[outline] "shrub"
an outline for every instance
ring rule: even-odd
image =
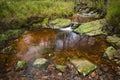
[[[120,29],[120,0],[111,0],[108,6],[106,18],[111,25],[116,26],[114,27]]]

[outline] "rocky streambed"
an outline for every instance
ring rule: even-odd
[[[90,13],[87,7],[84,11],[80,11],[84,13],[82,13],[73,15],[73,17],[69,19],[60,18],[53,20],[49,22],[49,25],[43,24],[43,26],[48,26],[52,28],[53,29],[47,28],[39,29],[39,25],[37,29],[33,30],[28,30],[23,33],[18,39],[14,40],[14,43],[12,44],[0,51],[1,52],[0,57],[0,79],[3,80],[119,80],[120,78],[120,54],[119,45],[120,39],[119,35],[113,34],[115,35],[108,35],[110,34],[106,31],[107,27],[107,23],[105,19],[97,19],[103,15],[98,16],[98,12],[97,14],[97,18],[95,18],[96,17],[94,13],[97,11],[91,12]],[[72,30],[66,29],[66,26],[68,29],[71,25]],[[71,24],[71,19],[73,21]]]
[[[3,80],[7,79],[14,80],[30,80],[28,79],[37,80],[86,80],[92,80],[96,79],[105,80],[111,79],[109,80],[118,80],[120,79],[119,74],[119,70],[120,70],[119,66],[116,62],[114,56],[114,54],[112,59],[107,58],[109,57],[104,57],[105,50],[110,46],[106,43],[106,39],[103,38],[103,36],[98,36],[94,37],[82,34],[82,35],[74,33],[75,32],[69,31],[63,31],[55,29],[39,29],[41,30],[37,30],[27,31],[19,38],[14,42],[14,45],[12,45],[10,50],[8,54],[4,49],[4,54],[0,54],[0,79]],[[119,60],[118,58],[117,63]]]

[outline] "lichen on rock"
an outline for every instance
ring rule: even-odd
[[[106,41],[112,44],[112,45],[117,47],[120,48],[120,37],[119,37],[115,35],[111,36],[107,36],[106,40],[108,40]]]
[[[113,59],[114,57],[117,53],[117,50],[113,47],[111,46],[107,48],[104,54],[105,57],[106,55],[109,59]]]
[[[51,27],[55,28],[59,28],[68,26],[71,22],[71,20],[69,19],[60,18],[50,21],[50,23]]]
[[[97,66],[88,60],[83,57],[77,58],[78,57],[70,59],[70,62],[74,65],[78,72],[83,74],[85,76],[89,74],[89,73],[97,68]]]
[[[88,35],[93,36],[103,34],[108,34],[102,30],[103,28],[106,24],[106,20],[105,19],[101,19],[99,20],[93,21],[85,23],[81,25],[73,31],[75,31],[75,32]]]
[[[49,63],[47,59],[43,58],[39,58],[35,59],[35,61],[33,63],[33,65],[35,68],[44,69],[48,66],[48,62]]]

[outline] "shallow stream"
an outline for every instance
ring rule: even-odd
[[[107,59],[103,58],[103,54],[108,45],[103,37],[99,36],[95,37],[92,37],[84,35],[77,34],[71,31],[64,31],[49,29],[41,29],[39,30],[27,31],[15,42],[13,47],[11,53],[4,54],[0,54],[0,71],[1,75],[0,77],[4,77],[5,78],[6,76],[12,79],[10,79],[10,80],[14,79],[19,76],[22,74],[25,74],[31,72],[35,72],[35,71],[31,66],[33,61],[37,58],[41,57],[45,58],[49,60],[53,63],[56,64],[67,65],[69,62],[69,58],[71,58],[75,56],[79,56],[78,57],[82,56],[101,67],[105,67],[109,69],[109,71],[113,71],[111,66],[113,66],[114,62]],[[28,63],[28,68],[29,70],[26,69],[25,71],[16,72],[14,69],[14,65],[18,60],[22,60],[20,59],[27,61]],[[14,75],[14,78],[13,77]]]

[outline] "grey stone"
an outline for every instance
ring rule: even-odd
[[[58,73],[59,76],[62,76],[62,73]]]
[[[49,62],[47,59],[43,58],[39,58],[35,59],[35,61],[33,62],[33,66],[40,69],[44,69],[48,66]]]
[[[82,73],[84,76],[88,75],[89,73],[97,68],[97,66],[88,60],[83,57],[77,58],[78,57],[70,59],[70,62],[74,65],[78,72]]]

